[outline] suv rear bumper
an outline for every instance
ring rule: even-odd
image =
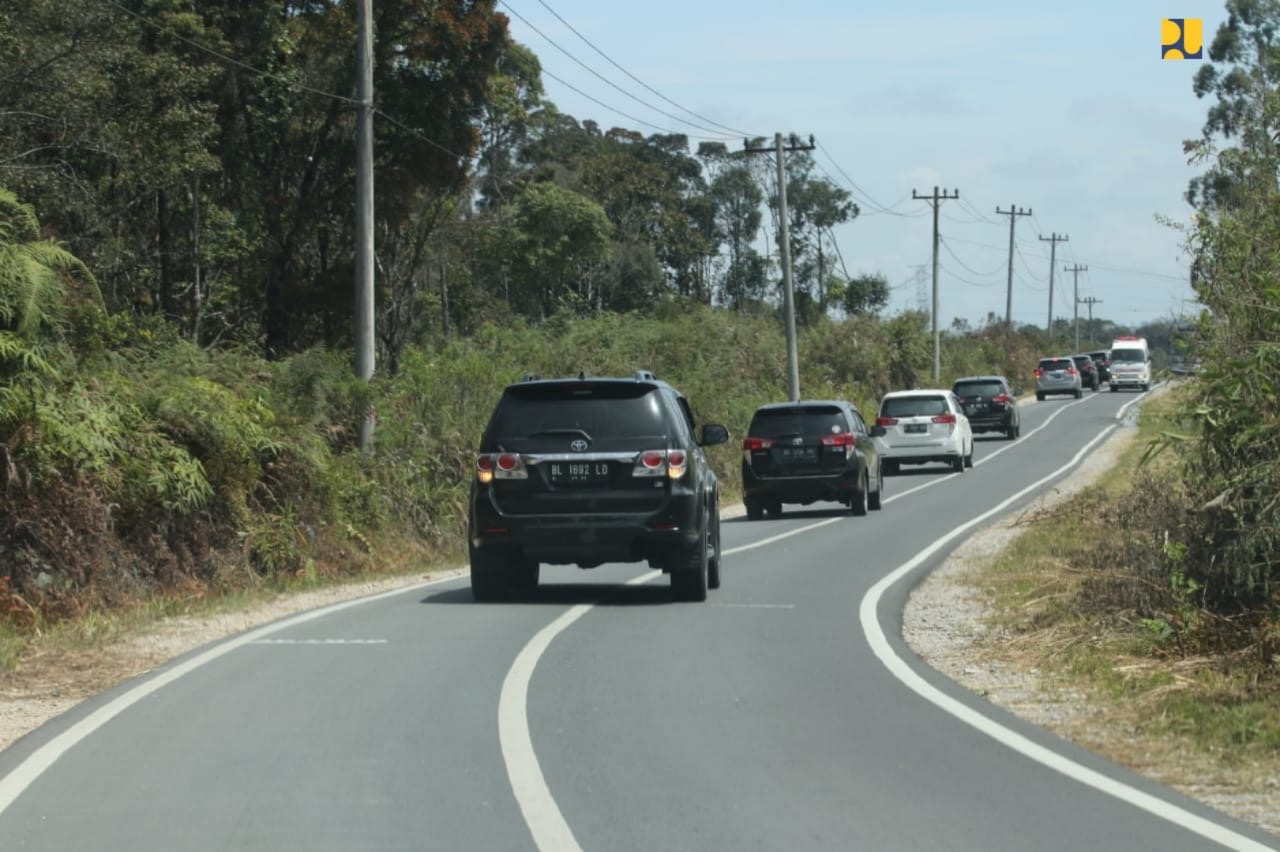
[[[513,515],[501,513],[487,495],[478,495],[470,502],[473,508],[469,526],[469,536],[472,547],[478,550],[497,549],[541,563],[570,564],[591,567],[606,562],[648,562],[653,567],[662,567],[664,561],[672,552],[694,546],[700,539],[697,495],[685,493],[665,502],[660,510],[652,513],[570,513]]]

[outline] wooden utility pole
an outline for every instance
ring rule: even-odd
[[[1008,268],[1005,321],[1006,333],[1012,331],[1011,310],[1012,298],[1013,268],[1015,245],[1014,236],[1016,217],[1033,215],[1031,208],[1019,210],[1016,205],[1012,205],[1008,211],[1001,210],[997,207],[997,215],[1008,215],[1010,219]]]
[[[789,380],[789,393],[791,401],[798,401],[800,397],[798,355],[796,338],[793,281],[790,245],[789,216],[787,205],[786,180],[783,155],[785,151],[812,151],[816,146],[811,135],[808,145],[803,145],[795,134],[790,134],[788,144],[784,147],[782,133],[776,133],[774,148],[753,148],[748,140],[744,140],[744,151],[748,153],[775,152],[776,160],[780,222],[780,248],[784,279],[784,307],[788,356]]]
[[[949,196],[945,191],[939,192],[939,188],[934,185],[932,195],[920,195],[913,189],[912,197],[916,200],[924,200],[931,205],[933,212],[932,271],[932,306],[933,368],[933,382],[940,381],[940,341],[938,320],[939,308],[938,277],[939,247],[939,209],[941,201],[959,199],[958,189],[953,190]]]
[[[1079,338],[1078,307],[1081,301],[1078,294],[1078,274],[1082,271],[1087,271],[1088,267],[1077,264],[1068,267],[1064,267],[1064,271],[1073,272],[1073,317],[1075,340],[1075,352],[1079,352]]]
[[[361,0],[356,4],[357,22],[357,101],[356,170],[357,184],[355,222],[356,297],[355,364],[357,377],[364,382],[371,381],[375,367],[374,261],[374,211],[372,110],[373,106],[372,48],[372,0]],[[362,452],[371,453],[375,423],[375,413],[371,406],[359,427],[359,445]]]
[[[1051,249],[1050,272],[1048,294],[1048,319],[1046,329],[1046,339],[1051,342],[1052,336],[1054,277],[1054,272],[1056,261],[1056,244],[1060,241],[1069,241],[1069,236],[1053,234],[1049,237],[1039,236],[1040,241],[1051,241]]]

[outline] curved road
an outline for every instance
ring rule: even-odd
[[[639,566],[545,567],[538,595],[519,604],[472,604],[465,578],[432,583],[289,618],[204,649],[82,705],[0,753],[0,850],[611,850],[1132,850],[1277,849],[1280,839],[1220,814],[1019,721],[917,662],[901,638],[901,613],[909,588],[971,530],[1035,498],[1104,438],[1138,399],[1132,394],[1100,393],[1024,405],[1022,439],[978,438],[975,468],[962,474],[921,467],[887,479],[884,510],[856,519],[829,506],[797,507],[776,520],[724,520],[724,585],[704,604],[672,604],[666,579]]]

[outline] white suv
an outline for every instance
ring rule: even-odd
[[[1136,387],[1145,392],[1149,390],[1152,380],[1152,367],[1150,351],[1146,339],[1138,336],[1122,336],[1114,339],[1110,353],[1110,366],[1109,387],[1113,392],[1122,387]]]
[[[973,465],[973,435],[970,423],[957,397],[945,388],[891,392],[882,398],[876,423],[886,433],[876,438],[884,473],[897,473],[900,464],[920,464],[930,462],[943,462],[951,465],[957,473]]]

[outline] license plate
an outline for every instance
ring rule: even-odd
[[[904,432],[911,434],[927,432],[928,428],[927,424],[921,423],[910,423],[904,425]]]
[[[777,449],[779,459],[788,462],[803,462],[814,463],[817,459],[817,447],[784,447]]]
[[[966,413],[976,413],[986,411],[988,407],[986,403],[973,403],[966,406]]]
[[[550,479],[557,484],[599,484],[609,481],[610,465],[605,461],[586,461],[582,462],[550,462]]]

